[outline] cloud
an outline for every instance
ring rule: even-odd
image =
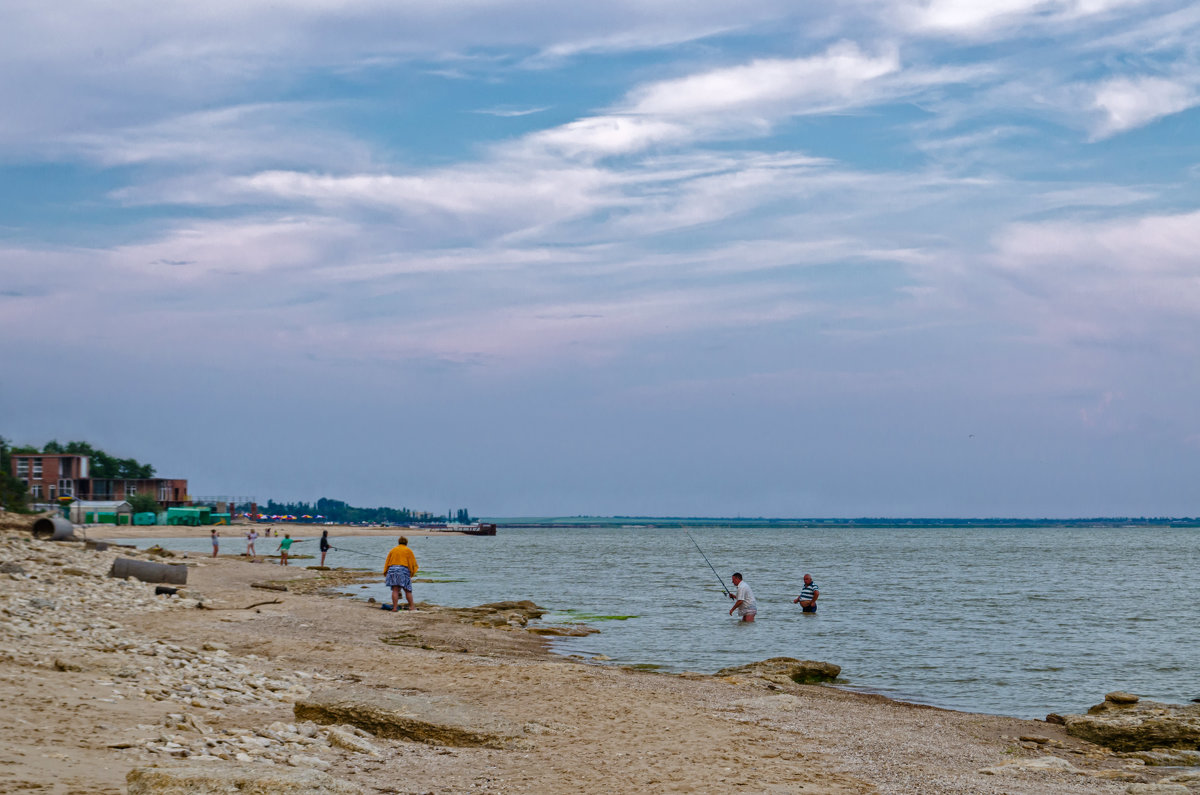
[[[1200,211],[1177,214],[1120,217],[1099,221],[1061,221],[1010,225],[998,234],[988,268],[1001,279],[1000,304],[1006,315],[1033,323],[1045,340],[1114,343],[1122,340],[1180,350],[1195,349],[1194,317],[1200,316],[1200,276],[1194,252],[1200,249]]]
[[[792,59],[759,59],[745,64],[659,82],[637,89],[631,93],[627,113],[644,116],[693,118],[725,114],[748,114],[760,118],[774,118],[846,107],[861,103],[864,86],[877,78],[898,71],[900,64],[896,52],[875,56],[866,55],[853,43],[841,43],[816,56]]]
[[[1184,81],[1152,76],[1135,77],[1117,77],[1102,82],[1095,87],[1092,106],[1102,114],[1102,119],[1094,129],[1095,138],[1104,138],[1132,129],[1144,126],[1160,118],[1187,110],[1200,104],[1200,92],[1197,81]]]
[[[470,112],[478,114],[494,116],[504,118],[513,118],[531,115],[543,112],[549,109],[549,105],[529,108],[496,108],[478,109]]]

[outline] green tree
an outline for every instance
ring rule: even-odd
[[[27,486],[20,480],[11,474],[11,459],[12,451],[9,446],[8,440],[0,436],[0,506],[7,510],[19,512],[27,512],[29,496]]]
[[[162,510],[161,506],[153,496],[147,493],[143,494],[135,494],[127,498],[135,513],[150,512],[157,513]]]

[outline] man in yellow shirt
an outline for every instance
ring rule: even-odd
[[[407,610],[415,611],[411,579],[416,574],[418,567],[414,554],[407,545],[407,538],[399,537],[397,545],[390,550],[384,564],[385,585],[390,586],[392,590],[392,611],[399,611],[399,596],[401,589],[405,590],[407,601]]]

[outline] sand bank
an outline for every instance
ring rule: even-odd
[[[437,535],[465,535],[461,532],[400,527],[367,527],[336,525],[254,524],[215,525],[222,539],[227,539],[229,543],[235,543],[253,528],[257,529],[261,538],[268,527],[272,529],[272,537],[286,533],[297,539],[319,538],[324,530],[328,530],[331,537],[367,536],[414,537]],[[133,526],[98,525],[84,525],[79,532],[88,538],[101,539],[208,538],[213,526],[196,527],[173,525]]]
[[[559,657],[511,611],[490,615],[420,603],[418,612],[393,614],[347,598],[321,594],[322,587],[364,576],[354,572],[316,572],[228,558],[191,560],[184,595],[155,597],[153,586],[105,577],[115,553],[90,551],[81,544],[35,541],[21,531],[0,532],[0,695],[10,731],[0,749],[0,792],[124,793],[126,773],[145,766],[274,764],[276,769],[314,769],[371,792],[641,792],[870,793],[1123,793],[1129,781],[1153,781],[1160,775],[1072,737],[1045,723],[914,706],[828,687],[779,684],[748,676],[666,675]],[[454,703],[469,720],[484,714],[510,737],[497,747],[420,743],[303,723],[294,717],[294,706],[331,691]],[[284,582],[287,592],[252,588],[265,580]]]

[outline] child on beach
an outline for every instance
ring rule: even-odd
[[[254,560],[256,556],[255,545],[255,541],[257,540],[258,536],[257,530],[253,528],[246,534],[247,544],[247,556],[252,560]]]
[[[212,553],[212,557],[214,558],[218,557],[219,545],[219,533],[215,528],[211,531]]]
[[[288,558],[291,545],[295,542],[301,542],[302,540],[292,540],[289,533],[285,533],[283,539],[281,540],[277,551],[281,553],[281,558],[280,565],[284,566],[288,566]]]

